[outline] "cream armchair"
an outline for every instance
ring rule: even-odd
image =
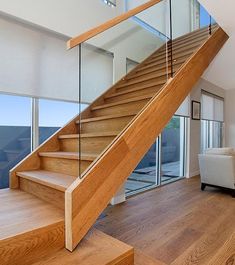
[[[221,187],[226,188],[231,190],[234,198],[235,196],[235,151],[231,148],[212,148],[214,149],[209,149],[203,154],[199,154],[199,163],[201,179],[201,189],[204,190],[206,186],[210,186]]]

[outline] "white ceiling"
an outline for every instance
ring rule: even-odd
[[[225,89],[235,89],[235,11],[235,1],[233,0],[200,0],[200,2],[206,9],[214,18],[218,24],[222,27],[229,36],[229,39],[216,57],[210,65],[202,77],[212,83]]]

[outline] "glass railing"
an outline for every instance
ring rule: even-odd
[[[195,48],[200,46],[213,31],[213,27],[211,17],[209,23],[204,23],[201,31],[200,14],[201,6],[195,1],[192,9],[192,1],[168,0],[159,1],[140,12],[131,12],[139,5],[138,1],[128,0],[125,7],[133,16],[128,16],[124,19],[118,18],[109,22],[74,39],[69,44],[69,48],[77,47],[79,62],[79,103],[87,103],[91,106],[81,114],[78,121],[79,139],[78,151],[79,155],[79,175],[81,179],[86,170],[108,147],[119,133],[127,126],[153,95],[157,93],[182,65],[193,52]],[[196,31],[194,35],[189,33]]]
[[[109,145],[142,108],[149,98],[149,95],[158,90],[166,83],[170,75],[168,61],[166,57],[166,50],[169,39],[165,34],[167,27],[168,16],[167,12],[163,12],[161,19],[161,24],[158,24],[158,15],[163,7],[166,8],[167,1],[161,1],[161,5],[155,5],[129,18],[93,37],[79,45],[79,102],[86,102],[91,104],[91,110],[84,112],[79,121],[79,131],[80,135],[79,139],[80,169],[79,176],[82,176],[84,171]],[[149,58],[154,52],[161,48],[158,62],[155,57]],[[146,69],[144,72],[138,71],[139,64],[145,61]],[[128,104],[133,98],[139,98],[139,101]],[[161,25],[161,34],[158,26]],[[151,17],[151,21],[145,18]],[[111,91],[106,91],[112,87]]]

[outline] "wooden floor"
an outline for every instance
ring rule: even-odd
[[[105,217],[100,219],[97,223],[96,227],[106,233],[124,242],[133,246],[151,258],[158,260],[156,264],[179,265],[193,264],[202,265],[231,265],[235,264],[235,201],[230,194],[213,188],[208,188],[203,192],[200,191],[199,177],[195,177],[188,180],[185,179],[136,196],[129,199],[124,203],[120,205],[112,207],[108,207],[105,212]]]

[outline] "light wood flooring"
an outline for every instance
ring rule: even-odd
[[[104,217],[98,220],[96,227],[106,233],[128,244],[134,246],[135,250],[140,251],[152,259],[157,260],[156,264],[179,265],[190,265],[194,264],[201,265],[235,265],[235,201],[229,193],[213,188],[207,188],[204,192],[200,191],[200,184],[199,177],[195,177],[188,180],[184,179],[174,183],[144,193],[128,199],[126,203],[112,207],[108,207],[105,212]]]

